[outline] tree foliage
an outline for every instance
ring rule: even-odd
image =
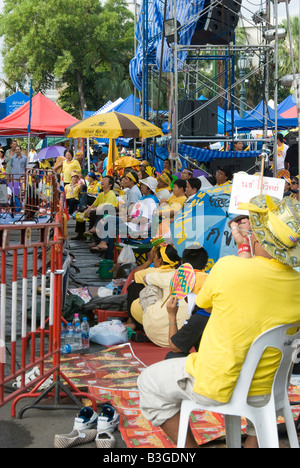
[[[133,17],[123,0],[109,0],[103,5],[97,0],[5,0],[4,12],[0,19],[0,32],[4,39],[4,70],[8,84],[13,90],[16,86],[23,91],[26,86],[28,77],[32,77],[34,92],[44,92],[56,77],[62,82],[61,102],[68,111],[80,117],[85,109],[95,110],[109,99],[113,99],[122,96],[127,97],[131,85],[127,66],[133,54]]]

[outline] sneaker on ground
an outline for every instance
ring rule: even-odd
[[[119,415],[115,410],[112,405],[108,404],[104,404],[102,407],[102,410],[98,418],[97,429],[98,432],[105,432],[112,433],[117,427],[119,423]]]
[[[98,415],[96,412],[94,412],[92,408],[88,407],[83,407],[77,416],[74,421],[74,425],[73,430],[77,430],[81,431],[89,429],[96,427],[97,423]]]

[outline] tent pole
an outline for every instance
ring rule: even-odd
[[[90,140],[91,139],[87,138],[87,154],[88,168],[88,172],[90,172]]]

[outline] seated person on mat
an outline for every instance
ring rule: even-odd
[[[187,356],[193,347],[197,351],[199,347],[202,335],[209,318],[209,313],[195,305],[195,299],[202,287],[208,276],[204,270],[208,260],[208,255],[205,249],[198,245],[193,245],[184,250],[182,258],[182,263],[188,263],[192,265],[194,269],[196,278],[195,285],[193,290],[186,299],[188,305],[190,317],[181,329],[178,331],[177,320],[178,305],[176,297],[172,297],[167,304],[167,308],[169,319],[169,344],[171,351],[167,354],[166,359]]]
[[[169,334],[167,306],[165,301],[169,295],[170,283],[174,275],[175,271],[181,264],[181,260],[175,248],[171,245],[164,245],[155,249],[153,253],[153,259],[155,267],[140,271],[135,274],[135,282],[143,285],[135,289],[136,296],[131,295],[131,289],[128,289],[128,296],[130,299],[130,308],[129,315],[133,323],[139,328],[143,327],[145,333],[150,340],[158,346],[169,348]],[[180,303],[177,317],[178,325],[179,330],[188,318],[188,307],[186,302],[182,300]],[[129,288],[134,288],[132,284]]]

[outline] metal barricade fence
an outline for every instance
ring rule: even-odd
[[[32,169],[28,169],[22,174],[7,174],[0,171],[0,224],[4,224],[10,222],[17,222],[28,221],[37,222],[41,217],[53,220],[59,204],[59,188],[56,175],[52,170]]]
[[[1,306],[0,317],[0,408],[12,400],[11,415],[15,417],[17,403],[23,398],[33,398],[34,402],[31,407],[45,409],[39,402],[49,396],[54,397],[54,406],[47,404],[46,409],[71,409],[75,406],[60,406],[59,401],[62,395],[70,397],[77,407],[82,406],[78,398],[88,398],[96,410],[96,402],[89,394],[79,391],[75,386],[63,373],[60,366],[60,346],[62,301],[63,295],[63,266],[65,230],[63,210],[64,206],[60,203],[55,222],[36,224],[0,225],[1,280],[0,299]]]

